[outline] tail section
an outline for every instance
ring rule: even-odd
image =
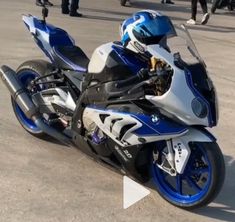
[[[51,61],[53,62],[54,60],[53,52],[53,48],[59,45],[60,46],[74,46],[74,40],[69,36],[67,32],[59,28],[58,28],[46,23],[38,18],[31,15],[23,15],[23,17],[22,18],[26,26],[34,38],[34,39],[37,44]]]

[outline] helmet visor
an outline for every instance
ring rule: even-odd
[[[149,19],[142,22],[134,27],[133,32],[134,36],[138,39],[137,40],[147,45],[154,44],[158,44],[160,40],[164,37],[168,37],[175,36],[176,34],[175,28],[170,20],[167,16],[157,16],[157,17],[153,19]]]

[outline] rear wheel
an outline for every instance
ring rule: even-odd
[[[172,176],[167,173],[158,167],[156,163],[159,159],[164,158],[164,148],[158,150],[158,160],[152,159],[151,168],[151,172],[155,186],[160,195],[170,203],[179,207],[189,209],[193,209],[201,207],[210,203],[217,195],[221,189],[224,181],[225,171],[224,159],[219,147],[215,142],[211,143],[195,143],[190,145],[191,151],[190,157],[186,166],[183,174],[177,174],[176,176]]]
[[[52,67],[51,64],[45,61],[41,60],[31,60],[33,61],[28,61],[22,64],[17,70],[17,76],[18,78],[30,95],[32,94],[28,89],[29,85],[32,80],[36,78],[44,75],[52,71]],[[23,128],[28,132],[33,135],[41,138],[46,136],[46,134],[39,128],[38,128],[32,120],[27,118],[23,112],[14,100],[11,98],[13,110],[15,114],[16,117]],[[36,90],[40,91],[40,85]]]

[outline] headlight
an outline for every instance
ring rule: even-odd
[[[193,112],[197,117],[201,118],[205,118],[207,116],[208,112],[207,107],[203,100],[199,98],[194,98],[192,101],[191,105]]]

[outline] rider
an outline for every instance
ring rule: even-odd
[[[124,47],[136,53],[145,54],[147,49],[147,45],[159,44],[163,47],[169,51],[166,41],[167,37],[176,35],[175,29],[170,19],[166,16],[156,11],[150,10],[143,10],[136,13],[130,18],[126,19],[122,24],[120,29],[121,41]]]

